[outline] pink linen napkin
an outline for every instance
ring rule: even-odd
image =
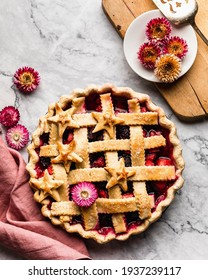
[[[28,183],[29,177],[25,167],[25,163],[20,153],[14,150],[9,148],[5,145],[0,136],[0,244],[15,251],[24,258],[27,259],[45,260],[90,259],[87,249],[82,239],[72,234],[67,233],[62,229],[56,226],[54,226],[42,216],[39,205],[33,200],[33,193]]]

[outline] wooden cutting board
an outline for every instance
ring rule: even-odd
[[[155,83],[156,87],[172,109],[178,118],[184,121],[193,121],[201,119],[208,115],[208,47],[197,34],[198,48],[196,59],[190,70],[182,77],[172,84]],[[104,11],[122,38],[124,38],[126,31],[130,24],[136,17],[149,10],[158,9],[151,0],[102,0],[102,4]],[[208,39],[208,9],[207,0],[198,0],[199,8],[196,18],[196,22],[198,26]]]

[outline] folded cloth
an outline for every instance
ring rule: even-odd
[[[0,244],[15,251],[25,259],[48,260],[90,259],[87,249],[82,239],[72,234],[70,234],[58,227],[54,226],[42,216],[38,205],[33,198],[33,193],[29,185],[29,176],[25,168],[25,163],[23,158],[20,153],[6,146],[0,136]]]

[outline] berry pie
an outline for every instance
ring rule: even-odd
[[[78,89],[68,96],[62,96],[57,103],[50,105],[47,114],[40,118],[38,127],[33,134],[32,143],[28,146],[28,150],[30,159],[27,168],[30,174],[30,183],[34,193],[34,199],[42,205],[42,214],[50,219],[53,224],[62,226],[69,233],[78,233],[85,238],[92,238],[101,244],[114,239],[125,240],[133,234],[138,234],[146,230],[151,223],[157,220],[165,209],[173,201],[176,191],[182,187],[183,183],[182,173],[184,166],[180,144],[176,134],[175,125],[167,119],[162,109],[153,104],[148,95],[138,93],[129,88],[123,87],[118,88],[108,84],[101,87],[92,86],[83,90]]]

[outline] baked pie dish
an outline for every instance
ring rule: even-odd
[[[138,234],[147,229],[150,224],[158,219],[164,210],[173,201],[176,191],[182,187],[183,183],[182,173],[184,166],[180,144],[176,132],[176,127],[171,121],[167,119],[162,109],[153,104],[148,95],[138,93],[129,88],[115,86],[107,84],[101,87],[93,86],[87,88],[74,90],[71,95],[61,97],[58,102],[49,106],[47,114],[39,119],[39,125],[33,134],[32,143],[28,146],[29,158],[27,169],[30,174],[30,183],[34,193],[34,199],[42,205],[42,214],[50,219],[53,224],[62,226],[68,232],[78,233],[85,238],[92,238],[101,244],[114,239],[125,240],[133,234]]]

